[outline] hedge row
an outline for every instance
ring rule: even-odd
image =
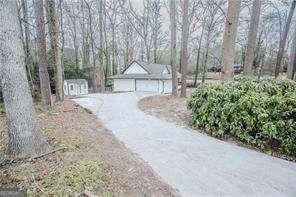
[[[296,156],[296,82],[287,80],[265,79],[259,83],[247,78],[242,77],[233,81],[222,84],[217,84],[213,85],[207,84],[202,85],[195,91],[187,102],[188,108],[193,111],[192,123],[195,127],[207,129],[213,136],[222,137],[226,134],[230,134],[238,139],[257,146],[263,149],[268,146],[279,148],[287,154],[292,156]]]

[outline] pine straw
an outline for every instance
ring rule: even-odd
[[[66,100],[64,103],[57,104],[52,111],[38,110],[38,118],[40,129],[50,144],[55,148],[66,146],[67,150],[54,153],[30,162],[19,164],[14,164],[1,169],[0,173],[1,187],[17,187],[29,189],[29,194],[35,195],[48,194],[57,194],[62,191],[64,194],[77,193],[90,190],[99,195],[112,196],[145,196],[178,196],[177,192],[161,180],[145,162],[136,156],[122,143],[117,140],[111,132],[105,129],[97,118],[70,100]],[[78,173],[70,171],[74,168],[81,168],[81,162],[83,169],[81,173],[79,170],[80,176],[86,177],[79,177],[73,180],[74,184],[79,184],[89,177],[93,180],[91,176],[97,176],[98,180],[96,184],[89,188],[82,184],[83,188],[56,188],[63,187],[63,181],[61,177],[65,172]],[[85,174],[85,162],[91,163],[90,168],[94,168],[99,171],[99,174]],[[3,134],[4,124],[0,129]],[[92,184],[96,181],[91,181]]]

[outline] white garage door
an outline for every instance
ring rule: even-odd
[[[158,92],[158,80],[136,80],[136,91],[152,92]]]
[[[135,91],[135,80],[133,79],[114,79],[114,91]]]

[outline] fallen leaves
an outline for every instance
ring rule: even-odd
[[[138,196],[137,194],[152,196],[178,196],[177,192],[168,185],[163,182],[144,161],[138,158],[122,143],[117,140],[111,132],[105,129],[96,116],[69,100],[64,101],[66,102],[56,104],[50,112],[41,110],[37,111],[40,131],[41,131],[53,148],[64,146],[68,149],[28,162],[15,164],[0,170],[0,175],[1,185],[5,187],[14,187],[25,188],[29,190],[29,195],[54,194],[72,194],[83,193],[87,196],[89,194],[99,194],[99,196],[115,196],[118,194],[125,194],[122,196]],[[100,183],[94,185],[92,183]],[[3,131],[3,126],[0,130]],[[99,172],[94,174],[92,172]],[[85,180],[88,180],[86,184]]]

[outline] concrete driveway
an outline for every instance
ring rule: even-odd
[[[116,137],[123,142],[135,153],[148,162],[151,167],[168,183],[180,191],[182,196],[218,197],[296,197],[296,163],[290,162],[276,158],[212,138],[197,132],[168,123],[146,114],[137,107],[138,100],[148,95],[137,93],[121,93],[119,94],[93,94],[83,98],[76,99],[75,101],[95,113],[103,122],[108,129],[112,130]]]

